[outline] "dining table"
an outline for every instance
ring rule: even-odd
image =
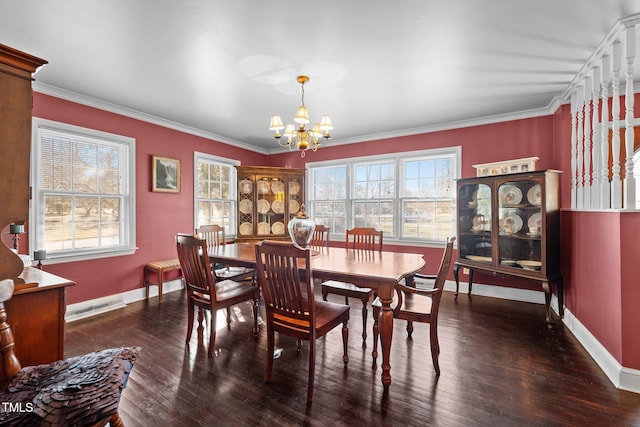
[[[357,286],[371,288],[375,290],[382,304],[379,316],[379,326],[382,354],[382,367],[381,380],[386,393],[391,383],[391,368],[390,359],[393,330],[393,315],[391,308],[395,285],[404,278],[411,277],[425,266],[425,262],[422,254],[399,252],[377,251],[369,251],[325,246],[321,247],[311,247],[311,267],[313,279],[334,280],[351,283]],[[241,242],[222,245],[209,250],[209,258],[211,262],[231,265],[251,267],[256,268],[255,248],[256,242]]]

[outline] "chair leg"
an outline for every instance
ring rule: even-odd
[[[311,402],[313,393],[315,373],[315,338],[311,335],[309,342],[309,366],[308,385],[307,402]]]
[[[267,363],[264,380],[266,382],[271,382],[271,377],[273,365],[274,355],[274,331],[271,327],[267,326]]]
[[[208,357],[211,358],[213,357],[213,352],[215,344],[216,336],[216,324],[217,312],[213,307],[209,310],[211,315],[210,326],[210,335],[208,353]]]
[[[204,323],[205,319],[204,310],[200,307],[198,307],[198,325],[197,330],[198,340],[201,341],[203,340],[204,327]]]
[[[373,331],[373,349],[372,353],[373,363],[375,365],[378,354],[377,350],[378,346],[379,332],[379,325],[378,321],[380,309],[374,305],[373,310],[373,316],[374,320]]]
[[[347,366],[349,360],[348,353],[348,336],[349,334],[348,325],[346,321],[343,324],[342,332],[343,344],[343,361],[346,367],[346,364]]]
[[[256,338],[257,337],[259,333],[258,324],[258,300],[254,298],[253,303],[253,317],[254,319],[253,334]]]
[[[412,321],[407,321],[406,332],[407,330],[408,338],[411,339],[412,337],[412,333],[414,329]]]
[[[322,288],[322,296],[324,301],[327,301],[328,291],[326,287],[324,285]]]
[[[430,343],[432,359],[435,371],[437,376],[441,375],[440,374],[439,360],[439,354],[440,350],[437,332],[437,323],[430,323]]]
[[[188,345],[190,341],[192,334],[195,313],[194,312],[194,305],[191,299],[188,303],[188,317],[187,315],[188,324],[186,340],[186,344]]]
[[[231,314],[230,305],[226,310],[226,315],[227,327],[230,331],[231,327]]]
[[[368,299],[366,300],[362,300],[363,305],[362,310],[363,326],[363,330],[362,335],[363,341],[366,341],[367,335],[367,331],[366,333],[367,327],[367,318],[368,312],[367,305]]]
[[[115,413],[109,420],[109,426],[112,427],[125,427],[123,422],[120,417],[118,413]]]

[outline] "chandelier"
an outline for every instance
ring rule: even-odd
[[[331,136],[329,131],[334,129],[329,115],[323,115],[320,122],[316,122],[311,129],[306,129],[305,126],[310,123],[308,111],[304,103],[304,85],[310,78],[306,76],[298,76],[297,81],[301,86],[301,105],[297,110],[296,114],[293,121],[300,126],[296,129],[295,124],[287,124],[286,129],[279,115],[272,115],[269,129],[276,132],[274,136],[280,146],[287,147],[291,150],[295,148],[301,151],[301,157],[305,157],[305,151],[309,149],[315,152],[321,144],[321,138],[328,140]],[[283,129],[285,130],[283,135],[278,132]],[[286,137],[286,141],[282,141],[282,136]]]

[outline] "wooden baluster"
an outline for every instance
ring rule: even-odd
[[[591,140],[592,136],[591,123],[591,101],[592,103],[591,94],[592,80],[590,76],[585,77],[584,96],[584,142],[583,165],[583,200],[582,209],[590,209],[591,181]]]
[[[583,117],[584,109],[583,100],[584,90],[583,86],[578,86],[576,90],[577,96],[577,136],[576,143],[577,141],[576,170],[576,209],[583,209],[583,177],[582,173],[583,159],[583,145],[584,141],[583,136]]]
[[[625,132],[625,152],[626,156],[625,167],[624,192],[624,200],[623,207],[626,209],[635,209],[635,198],[636,186],[634,174],[634,162],[633,158],[634,152],[634,128],[633,124],[634,118],[634,98],[633,75],[635,51],[635,24],[626,28],[626,81],[625,104],[626,109],[625,120],[626,129]]]
[[[600,169],[598,173],[600,174],[600,189],[599,208],[604,209],[609,209],[611,205],[610,199],[611,195],[609,176],[609,129],[608,124],[609,120],[608,97],[608,91],[610,76],[610,65],[609,56],[605,55],[602,59],[602,66],[601,70],[602,74],[601,85],[602,107],[601,112],[601,128],[600,163]]]
[[[599,207],[600,194],[600,147],[601,143],[600,118],[599,110],[600,82],[600,71],[599,67],[595,66],[592,71],[592,100],[593,104],[592,115],[592,149],[590,153],[592,168],[590,174],[592,181],[590,188],[590,202],[589,207],[593,209]]]
[[[613,133],[612,138],[612,168],[611,191],[611,207],[615,209],[622,209],[622,185],[620,177],[620,104],[619,81],[620,72],[621,52],[620,42],[616,41],[612,46],[612,129]]]
[[[575,91],[571,94],[571,127],[572,125],[571,133],[571,206],[574,210],[577,206],[577,159],[576,161],[577,153],[577,118],[578,114],[577,95]]]

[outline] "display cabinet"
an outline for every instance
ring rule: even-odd
[[[563,316],[563,292],[560,268],[559,215],[559,171],[545,170],[496,176],[462,179],[457,181],[458,208],[458,237],[459,257],[454,266],[457,296],[459,281],[459,269],[464,268],[469,270],[469,293],[471,293],[474,269],[498,275],[515,276],[540,282],[545,293],[546,315],[547,321],[553,321],[549,307],[551,299],[551,284],[556,283],[560,315]]]
[[[238,218],[237,241],[253,240],[254,241],[267,239],[274,240],[285,240],[289,239],[287,227],[288,222],[300,211],[304,201],[304,185],[305,169],[243,166],[236,166],[238,187]]]

